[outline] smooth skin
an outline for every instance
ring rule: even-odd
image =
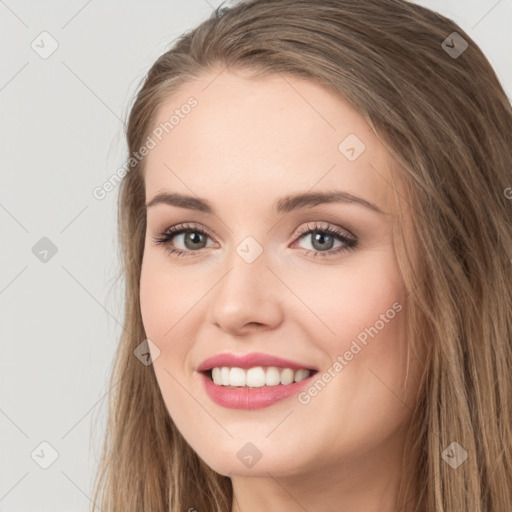
[[[169,415],[190,446],[214,471],[231,477],[234,489],[233,512],[278,511],[355,512],[393,512],[399,484],[404,476],[401,465],[405,429],[416,395],[421,364],[411,364],[406,388],[405,288],[395,257],[391,226],[396,205],[389,172],[393,161],[364,118],[345,101],[316,84],[294,77],[282,75],[254,79],[243,71],[217,69],[181,87],[160,109],[154,127],[165,121],[192,96],[199,102],[146,156],[145,179],[147,204],[160,192],[178,193],[208,200],[216,214],[159,203],[147,208],[147,226],[141,277],[141,312],[146,333],[161,353],[153,349],[154,369]],[[195,369],[205,359],[221,352],[244,353],[261,352],[291,359],[326,372],[362,332],[374,325],[396,303],[403,306],[331,380],[305,405],[294,396],[257,411],[224,408],[209,399]],[[305,192],[328,192],[343,190],[377,205],[382,214],[357,203],[332,202],[281,213],[273,211],[274,202],[287,195]],[[357,238],[357,247],[334,254],[345,242],[298,232],[314,225],[335,228],[345,235]],[[154,242],[168,227],[192,222],[208,234],[203,236],[192,228],[189,233],[175,235],[166,245]],[[338,147],[349,134],[355,134],[365,145],[364,151],[352,162]],[[256,240],[263,252],[250,264],[236,250],[247,236]],[[261,459],[249,468],[236,455],[250,441],[261,452]],[[178,256],[167,251],[171,247],[186,253]]]

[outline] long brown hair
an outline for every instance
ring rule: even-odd
[[[395,223],[397,259],[408,292],[406,308],[411,351],[426,347],[425,372],[403,454],[419,454],[407,463],[413,479],[415,501],[405,502],[405,488],[397,510],[437,512],[502,512],[512,510],[512,288],[510,280],[512,249],[512,106],[486,57],[467,33],[451,20],[428,9],[403,0],[249,0],[213,12],[210,18],[178,39],[149,69],[131,109],[126,133],[130,157],[144,145],[159,107],[180,86],[212,69],[245,69],[259,75],[283,73],[314,81],[348,101],[365,118],[396,162],[396,174],[406,185],[412,216],[406,219],[400,212]],[[145,338],[139,303],[139,283],[146,225],[143,158],[131,166],[120,184],[118,219],[125,297],[124,327],[112,372],[108,422],[101,463],[96,477],[94,501],[105,512],[180,512],[193,507],[200,511],[230,512],[233,495],[230,478],[215,473],[192,450],[174,426],[165,407],[152,367],[143,365],[132,352]],[[461,450],[467,451],[467,459],[455,469],[447,462],[446,451]],[[405,236],[406,220],[412,237]]]

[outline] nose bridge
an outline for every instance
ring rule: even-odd
[[[233,247],[232,253],[228,258],[228,262],[229,270],[219,284],[219,291],[238,300],[257,300],[261,294],[266,297],[269,298],[264,289],[268,280],[270,272],[267,267],[268,262],[267,253],[263,246],[253,236],[249,235],[242,239],[243,240]]]
[[[249,323],[274,324],[280,316],[281,309],[276,291],[276,279],[272,272],[267,268],[269,261],[267,250],[254,237],[249,235],[242,239],[233,249],[227,260],[228,269],[218,283],[211,297],[211,313],[213,322],[227,329],[235,330]]]
[[[258,269],[261,265],[261,261],[268,258],[262,256],[265,251],[263,245],[262,246],[263,241],[260,243],[253,235],[248,235],[235,247],[235,252],[239,257],[242,260],[248,265],[252,265],[259,260]],[[263,236],[259,236],[260,240]]]

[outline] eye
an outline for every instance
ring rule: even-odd
[[[153,238],[154,243],[160,245],[164,245],[166,250],[170,253],[179,256],[188,256],[192,253],[204,248],[203,243],[210,236],[202,229],[194,224],[180,224],[182,225],[173,226],[168,228],[157,236]],[[170,241],[184,234],[183,242],[185,243],[185,250],[175,249]]]
[[[356,238],[332,226],[322,226],[316,223],[311,226],[310,225],[300,230],[297,236],[299,240],[309,236],[313,250],[309,250],[306,254],[308,255],[312,252],[314,257],[318,256],[322,257],[339,254],[357,247],[358,242]],[[337,248],[333,248],[335,239],[342,243]]]
[[[313,257],[319,256],[323,257],[338,254],[355,248],[358,243],[357,239],[351,235],[349,235],[337,228],[329,226],[322,226],[316,223],[302,229],[295,235],[297,240],[306,239],[309,235],[314,250],[307,250],[306,255],[313,253]],[[166,250],[171,254],[178,256],[195,256],[200,250],[205,248],[206,241],[209,237],[208,233],[198,226],[194,224],[183,224],[170,227],[153,239],[154,243],[160,245],[164,245]],[[184,234],[182,241],[186,247],[183,250],[175,247],[171,241]],[[336,248],[332,248],[336,239],[341,244]]]

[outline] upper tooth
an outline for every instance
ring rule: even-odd
[[[247,371],[246,383],[252,387],[261,387],[265,385],[266,379],[265,370],[261,367],[254,367]],[[233,367],[232,369],[231,371],[233,371]]]
[[[310,371],[306,369],[300,369],[295,372],[295,381],[298,382],[309,377],[310,373]]]
[[[246,384],[246,373],[243,369],[235,367],[233,367],[230,371],[229,377],[230,385],[235,386],[245,386]]]
[[[265,382],[267,386],[272,386],[279,385],[280,383],[280,373],[277,367],[269,367],[267,370],[266,375]]]
[[[294,372],[292,369],[286,368],[282,370],[281,375],[281,384],[287,385],[288,384],[292,383],[294,379]]]
[[[220,385],[241,387],[245,386],[252,387],[273,386],[281,384],[285,385],[300,381],[306,378],[310,375],[310,371],[306,369],[295,370],[288,368],[281,369],[276,367],[269,367],[265,370],[263,367],[259,366],[248,369],[248,370],[236,367],[216,367],[212,369],[212,378],[215,384]]]
[[[226,367],[222,367],[220,370],[219,374],[222,379],[222,381],[229,382],[230,368]]]

